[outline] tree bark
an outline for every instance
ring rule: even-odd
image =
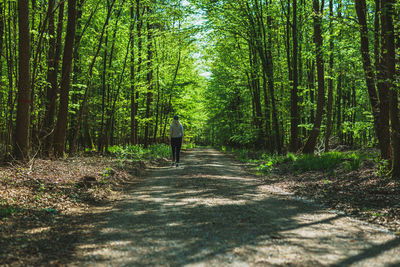
[[[48,65],[47,82],[48,82],[46,98],[46,106],[45,115],[42,123],[41,130],[41,134],[44,139],[43,154],[49,156],[51,151],[54,126],[54,119],[56,108],[56,101],[58,89],[57,77],[59,68],[59,64],[62,47],[62,35],[64,12],[64,2],[60,2],[59,9],[58,21],[57,26],[57,38],[54,37],[55,31],[55,26],[54,13],[52,13],[49,19],[49,30],[50,38],[49,42]],[[54,10],[55,4],[55,0],[49,1],[49,5],[52,5]]]
[[[60,89],[60,103],[57,122],[56,127],[54,138],[54,151],[56,157],[63,157],[64,155],[65,144],[67,124],[68,106],[69,99],[70,81],[71,71],[72,67],[73,51],[75,34],[76,12],[76,0],[68,0],[68,17],[67,30],[64,49],[62,68],[61,84]]]
[[[138,53],[138,61],[136,74],[137,78],[136,81],[139,82],[141,81],[142,58],[142,32],[143,20],[141,14],[141,2],[140,0],[136,0],[136,13],[137,25]],[[135,101],[134,114],[133,118],[134,120],[134,130],[133,128],[134,136],[134,140],[135,138],[134,144],[138,144],[139,142],[139,123],[138,119],[139,113],[138,115],[139,107],[139,90],[136,90],[135,95]]]
[[[314,40],[316,47],[316,54],[317,76],[318,85],[317,108],[315,122],[312,130],[306,144],[303,149],[303,153],[308,154],[314,153],[315,148],[318,136],[319,136],[322,119],[324,111],[325,95],[324,74],[324,64],[322,50],[322,45],[323,43],[321,26],[322,20],[322,13],[323,7],[319,8],[319,0],[313,0],[314,22]]]
[[[130,126],[130,144],[135,145],[136,138],[135,137],[135,125],[136,127],[135,120],[136,115],[135,110],[135,101],[136,103],[135,92],[136,88],[135,87],[135,48],[134,44],[135,44],[134,38],[132,38],[131,55],[130,76],[130,88],[131,86],[130,95],[130,115],[131,119]],[[131,17],[131,25],[130,32],[133,37],[134,33],[135,9],[132,3],[131,9],[130,7]]]
[[[390,91],[390,110],[392,153],[392,168],[391,172],[393,177],[400,179],[400,123],[399,118],[398,97],[397,88],[395,84],[396,64],[395,30],[393,22],[394,8],[395,1],[391,0],[382,0],[383,13],[382,14],[382,31],[384,38],[383,46],[384,74],[386,86]]]
[[[290,147],[290,151],[297,152],[299,145],[299,131],[298,126],[300,121],[298,107],[298,65],[297,67],[298,61],[298,49],[297,26],[297,0],[293,0],[293,20],[292,24],[293,52],[293,63],[292,61],[293,73],[292,71],[293,83],[291,93],[291,126]]]
[[[370,58],[369,48],[368,31],[366,17],[366,4],[365,0],[356,0],[355,3],[356,10],[360,26],[361,44],[361,51],[366,82],[373,115],[375,131],[377,135],[382,158],[386,159],[390,158],[390,142],[388,126],[388,119],[385,119],[387,111],[387,107],[382,107],[382,101],[386,102],[387,89],[381,86],[380,89],[381,103],[379,102],[375,84],[375,77]],[[380,63],[376,62],[377,66],[380,66]],[[378,51],[376,48],[375,50],[376,54]],[[375,43],[377,47],[379,44]]]
[[[3,47],[4,25],[4,16],[3,12],[4,8],[2,4],[0,4],[0,55],[3,55]],[[5,123],[1,125],[0,132],[0,142],[5,143],[6,138],[5,138],[4,134],[6,131],[6,125]],[[6,116],[7,118],[7,106],[5,103],[3,106],[4,110],[0,110],[1,113],[5,115],[5,116],[4,120],[7,121]],[[1,78],[0,80],[0,99],[2,99],[3,89],[3,83]],[[2,74],[3,67],[2,60],[0,60],[0,74]]]
[[[29,115],[31,101],[30,80],[30,45],[29,22],[29,3],[25,0],[18,0],[18,15],[19,21],[18,25],[19,31],[19,41],[18,45],[19,55],[19,71],[18,94],[17,114],[16,121],[16,138],[14,152],[17,159],[24,160],[29,160],[29,136],[30,114]]]
[[[331,133],[332,125],[332,115],[333,93],[333,75],[334,77],[333,68],[334,59],[333,56],[334,51],[333,34],[333,27],[332,23],[333,17],[333,0],[330,0],[329,4],[330,18],[329,28],[330,34],[329,47],[330,45],[329,67],[329,71],[328,92],[327,113],[327,123],[325,137],[325,152],[328,152],[330,149],[329,145],[329,141]]]
[[[144,144],[146,148],[149,144],[150,142],[150,133],[149,133],[151,114],[151,106],[153,99],[153,86],[154,88],[153,79],[153,68],[152,63],[153,53],[152,48],[153,50],[152,44],[153,40],[152,33],[152,26],[149,21],[149,17],[148,20],[146,24],[147,26],[147,83],[148,85],[146,101],[146,111],[145,116],[146,120],[145,125],[145,139]],[[148,5],[146,8],[147,12],[147,16],[151,16],[150,8]]]

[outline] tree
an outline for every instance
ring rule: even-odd
[[[29,137],[30,115],[29,113],[31,100],[30,81],[30,46],[29,23],[29,3],[24,0],[18,0],[19,34],[18,53],[19,51],[19,66],[18,99],[16,125],[16,137],[14,150],[16,158],[23,160],[29,160]]]
[[[67,124],[68,107],[69,99],[70,79],[72,67],[73,51],[74,42],[75,34],[76,12],[76,0],[68,0],[68,14],[67,33],[65,39],[63,58],[61,79],[60,94],[60,104],[57,121],[56,128],[54,136],[54,152],[57,157],[62,157],[64,154],[66,134]]]
[[[397,91],[398,89],[395,84],[396,62],[395,31],[393,22],[394,12],[394,6],[395,2],[392,0],[382,0],[383,6],[382,22],[383,38],[384,43],[383,48],[383,59],[385,67],[384,70],[384,74],[386,86],[390,91],[390,110],[391,130],[392,152],[392,176],[400,179],[400,126],[398,102],[398,95]]]
[[[323,4],[320,8],[319,0],[313,0],[314,32],[314,42],[316,47],[315,50],[316,55],[317,75],[318,87],[317,108],[315,122],[308,139],[303,149],[303,153],[309,154],[314,153],[314,151],[322,122],[322,118],[324,110],[325,95],[324,72],[324,66],[322,45],[323,43],[321,26],[322,18]]]

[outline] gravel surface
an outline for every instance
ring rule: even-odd
[[[240,164],[212,149],[197,149],[183,153],[183,164],[177,168],[164,166],[152,168],[142,181],[131,186],[125,193],[120,200],[107,207],[98,207],[86,219],[91,225],[82,226],[78,240],[75,244],[75,254],[71,261],[64,263],[69,266],[266,266],[400,266],[400,238],[387,231],[340,214],[325,210],[317,205],[296,199],[291,195],[277,189],[250,175],[244,171]]]

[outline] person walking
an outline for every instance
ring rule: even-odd
[[[182,144],[182,142],[184,134],[184,129],[182,125],[179,120],[179,117],[176,115],[171,125],[170,126],[170,136],[172,152],[172,162],[171,166],[175,166],[177,167],[179,166],[180,158],[180,152]]]

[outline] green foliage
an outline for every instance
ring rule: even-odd
[[[123,159],[131,159],[140,160],[142,159],[145,152],[142,145],[128,145],[124,147],[122,146],[113,146],[109,147],[109,153],[113,154],[115,157]]]
[[[388,176],[390,173],[390,167],[389,162],[388,160],[380,159],[376,159],[377,167],[377,173],[378,175],[383,177],[384,176]]]
[[[355,171],[359,169],[361,165],[362,161],[359,155],[353,153],[349,155],[346,155],[347,161],[344,162],[344,170],[348,172],[351,171]]]
[[[16,212],[16,209],[10,206],[0,206],[0,217],[6,217],[10,215],[11,215]]]
[[[171,154],[172,153],[171,150],[170,146],[169,146],[165,144],[154,144],[149,147],[149,148],[145,150],[147,156],[151,158],[168,158]]]
[[[148,159],[165,158],[171,156],[171,150],[169,145],[163,144],[153,144],[146,148],[141,145],[128,145],[124,147],[122,146],[115,146],[109,147],[109,153],[110,153],[117,158],[122,159],[131,159],[137,161]]]
[[[341,162],[344,157],[342,153],[338,152],[327,152],[329,153],[324,153],[319,156],[317,155],[307,154],[299,156],[293,164],[294,170],[299,171],[319,171],[323,170],[327,171],[332,170],[338,166]]]

